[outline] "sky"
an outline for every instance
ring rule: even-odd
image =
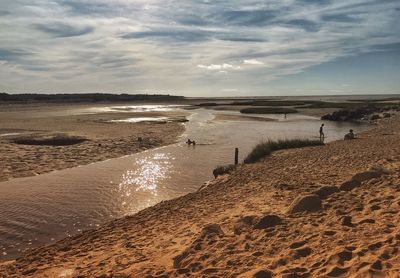
[[[0,0],[0,92],[21,93],[160,93],[190,96],[265,96],[288,95],[390,94],[400,93],[400,0],[217,0],[15,0]]]

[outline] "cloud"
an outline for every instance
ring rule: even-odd
[[[327,5],[331,3],[333,1],[331,0],[301,0],[299,1],[307,4],[323,5]]]
[[[2,10],[0,10],[0,16],[6,16],[12,14],[10,12]]]
[[[153,38],[166,39],[174,41],[193,42],[205,41],[210,39],[210,34],[207,32],[199,30],[153,30],[149,31],[135,32],[128,33],[121,35],[121,38],[126,39],[132,39]]]
[[[291,27],[304,29],[305,31],[314,32],[318,31],[320,27],[316,22],[310,20],[304,19],[294,19],[284,22],[283,21],[283,25],[289,26]]]
[[[185,1],[171,0],[113,0],[50,0],[16,0],[3,2],[0,12],[0,59],[2,63],[0,70],[0,84],[15,91],[29,87],[36,91],[60,92],[87,91],[124,91],[135,92],[148,87],[162,90],[197,93],[221,91],[225,88],[237,88],[238,92],[264,93],[271,83],[307,71],[312,67],[347,57],[368,53],[398,53],[400,41],[400,3],[396,0],[299,0],[269,1],[255,0],[207,1],[189,0]],[[47,82],[38,82],[45,77]]]
[[[83,1],[69,0],[60,0],[62,1],[57,1],[60,6],[66,8],[68,13],[72,15],[93,15],[108,16],[116,14],[121,11],[122,8],[121,5],[115,5],[105,1],[96,1],[90,0]]]
[[[244,59],[243,64],[250,65],[263,65],[264,63],[255,59],[248,59],[250,60],[245,60]]]
[[[143,31],[131,32],[120,35],[121,38],[126,39],[141,39],[166,40],[174,42],[198,42],[214,40],[218,40],[232,42],[265,42],[266,39],[249,34],[245,33],[243,34],[239,34],[230,32],[210,30],[196,29],[190,29],[178,27],[174,28],[163,28],[152,30],[147,31]]]
[[[230,25],[230,24],[234,25],[247,26],[262,26],[266,24],[277,16],[277,12],[272,10],[233,10],[231,11],[227,11],[214,17],[220,20],[225,24]]]
[[[361,22],[361,19],[359,18],[354,17],[353,15],[343,14],[328,14],[326,15],[322,15],[322,20],[327,21],[343,22],[352,23],[357,22]]]
[[[218,71],[235,70],[240,70],[241,68],[241,66],[224,63],[225,64],[219,64],[203,65],[201,64],[196,66],[199,68],[208,70],[213,71]]]
[[[88,34],[93,32],[94,28],[90,26],[74,26],[64,23],[58,22],[54,22],[56,23],[36,24],[35,23],[34,28],[38,30],[49,34],[52,36],[57,38],[68,37],[80,36]]]
[[[249,37],[244,34],[242,36],[238,36],[233,34],[229,35],[218,35],[214,38],[216,38],[223,41],[238,42],[247,42],[247,43],[251,42],[256,43],[264,42],[267,40],[265,39],[260,37],[258,38],[254,36],[255,37]]]
[[[27,51],[12,49],[8,49],[0,48],[0,60],[3,61],[19,61],[25,56],[30,55],[30,53],[26,52]]]
[[[225,88],[221,90],[224,92],[236,92],[240,90],[233,88],[232,88]]]
[[[371,46],[370,50],[372,51],[389,52],[396,52],[400,53],[400,42],[398,43],[384,44],[380,44],[372,46]]]

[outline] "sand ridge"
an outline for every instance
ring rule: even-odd
[[[277,152],[260,163],[244,165],[229,175],[220,177],[199,191],[173,200],[163,202],[131,216],[113,221],[99,228],[32,251],[17,260],[0,264],[0,277],[266,277],[400,277],[400,151],[398,144],[400,137],[400,117],[381,120],[379,126],[361,135],[359,139],[350,141],[338,141],[323,146]],[[312,196],[320,205],[313,203],[299,208],[293,201],[304,196]],[[348,182],[352,182],[353,186],[342,186]]]

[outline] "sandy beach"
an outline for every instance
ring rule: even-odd
[[[91,111],[95,105],[51,104],[35,104],[31,105],[0,105],[0,134],[7,134],[0,137],[0,182],[13,178],[32,176],[62,169],[74,167],[108,159],[118,157],[169,144],[176,142],[177,138],[184,130],[183,122],[187,113],[167,112],[128,112],[124,111],[102,112]],[[36,139],[47,138],[56,136],[85,138],[82,143],[69,145],[40,145],[16,144],[13,140],[21,138],[32,138]],[[110,122],[110,121],[138,117],[167,118],[167,121],[130,123],[126,122]],[[85,114],[78,114],[76,110],[90,109]],[[98,106],[99,111],[107,105]],[[116,106],[119,104],[113,104],[109,106]]]
[[[134,215],[113,221],[101,227],[32,251],[18,259],[0,264],[0,277],[243,277],[400,277],[400,255],[398,247],[400,243],[400,152],[398,148],[400,120],[398,116],[380,121],[378,126],[360,135],[358,139],[349,141],[338,141],[319,147],[280,151],[256,164],[244,165],[230,175],[219,177],[197,192],[153,206]]]

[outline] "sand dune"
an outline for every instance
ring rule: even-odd
[[[0,277],[203,277],[400,277],[400,117],[394,117],[380,122],[379,126],[363,134],[358,140],[333,142],[325,146],[277,152],[260,163],[243,166],[228,176],[223,176],[210,183],[200,191],[148,208],[132,216],[113,221],[99,228],[32,251],[20,259],[0,264]]]

